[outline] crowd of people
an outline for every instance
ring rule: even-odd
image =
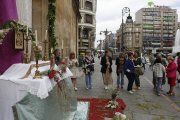
[[[145,71],[146,58],[143,56],[138,52],[129,52],[127,53],[119,53],[119,55],[116,59],[115,63],[116,67],[117,80],[116,84],[117,89],[119,90],[124,88],[124,76],[126,76],[128,80],[127,90],[131,95],[136,90],[140,90],[140,75],[143,75],[144,69]],[[154,86],[154,89],[159,97],[161,94],[162,87],[166,82],[167,79],[169,86],[169,91],[166,93],[171,96],[176,94],[174,92],[174,87],[176,86],[177,78],[177,71],[180,75],[180,53],[176,61],[173,56],[168,55],[163,57],[160,53],[158,54],[150,54],[149,57],[150,67],[152,71],[153,74],[153,78],[152,82]],[[107,50],[100,60],[102,77],[104,85],[104,89],[106,90],[111,89],[113,84],[112,71],[112,58],[110,55],[110,51]],[[83,56],[82,61],[82,65],[83,71],[85,75],[85,81],[86,89],[92,89],[92,76],[94,71],[94,67],[95,61],[93,55],[92,55],[90,50],[87,50],[85,56]],[[74,90],[77,90],[77,78],[81,76],[79,74],[80,72],[78,68],[79,62],[74,52],[71,52],[68,59],[67,57],[65,60],[67,65],[73,74],[71,78],[73,84]],[[60,57],[60,50],[55,50],[54,55],[56,64],[58,65],[61,60]],[[133,87],[134,82],[135,84],[135,90]]]
[[[151,63],[150,67],[152,67],[153,73],[153,81],[154,89],[156,89],[158,97],[159,96],[161,95],[160,91],[162,90],[162,86],[165,85],[167,79],[169,86],[169,91],[166,93],[171,96],[175,95],[174,90],[175,87],[177,82],[179,82],[178,77],[178,76],[180,73],[180,55],[178,54],[177,60],[175,56],[174,57],[171,55],[163,56],[160,54],[156,54],[154,55],[150,55],[150,59],[149,57]]]

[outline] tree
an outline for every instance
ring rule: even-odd
[[[151,7],[153,4],[154,6],[154,2],[150,1],[149,0],[148,5]]]

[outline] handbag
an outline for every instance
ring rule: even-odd
[[[144,73],[144,68],[142,67],[135,67],[135,74],[139,75],[143,75]]]
[[[88,65],[87,67],[90,71],[94,71],[94,65]]]

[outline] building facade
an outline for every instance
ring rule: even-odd
[[[147,8],[143,8],[138,11],[137,11],[135,16],[136,18],[136,22],[142,24],[142,33],[143,45],[144,51],[150,51],[155,50],[158,52],[171,52],[172,50],[172,46],[174,45],[175,35],[175,34],[177,30],[177,20],[178,18],[176,9],[173,9],[167,6],[155,6],[153,7]]]
[[[78,27],[78,23],[80,18],[79,5],[79,0],[56,0],[56,12],[55,31],[55,35],[58,45],[55,47],[61,50],[61,54],[63,58],[64,57],[69,56],[69,53],[73,51],[77,56],[78,50]],[[48,8],[48,0],[32,0],[32,26],[33,30],[37,30],[38,36],[37,34],[38,40],[39,42],[43,49],[44,49],[44,42],[43,44],[45,37],[45,32],[48,28],[48,22],[47,18]]]
[[[96,28],[96,14],[97,0],[80,0],[80,11],[82,19],[79,22],[79,26],[78,24],[79,30],[79,54],[84,53],[88,49],[94,49],[95,36]]]
[[[180,29],[180,22],[178,22],[178,28],[176,29]]]
[[[104,40],[104,45],[103,47],[106,51],[108,49],[112,51],[113,53],[116,49],[116,33],[112,33],[107,35],[106,36]]]
[[[142,39],[141,35],[142,35],[141,29],[142,25],[140,24],[135,23],[137,22],[130,21],[132,22],[127,22],[123,24],[123,31],[122,30],[122,24],[121,26],[116,32],[116,36],[117,40],[116,45],[117,51],[136,51],[134,50],[141,52],[142,50]],[[123,33],[123,37],[122,34],[122,32]]]

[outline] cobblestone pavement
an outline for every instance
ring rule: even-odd
[[[180,120],[180,88],[176,87],[176,96],[170,97],[165,94],[168,89],[168,85],[165,85],[163,88],[164,91],[162,91],[163,95],[162,96],[158,96],[154,93],[152,84],[151,79],[152,81],[152,73],[148,67],[149,66],[146,66],[147,68],[144,75],[140,77],[141,81],[141,90],[136,91],[134,94],[129,94],[126,89],[127,87],[127,79],[125,76],[125,82],[124,89],[118,91],[118,97],[122,99],[125,103],[127,107],[124,111],[124,112],[128,117],[129,120]],[[85,83],[84,76],[78,79],[78,86],[77,97],[80,98],[110,98],[111,94],[113,90],[104,90],[104,87],[101,73],[100,72],[100,68],[101,68],[99,59],[95,58],[96,63],[95,66],[95,71],[93,75],[93,80],[92,85],[93,83],[93,88],[90,90],[86,90],[85,87]],[[113,71],[113,75],[112,73],[113,79],[113,87],[115,91],[116,85],[116,78],[115,65],[115,61],[113,61],[113,67],[112,65]]]

